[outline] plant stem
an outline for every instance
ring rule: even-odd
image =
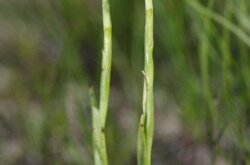
[[[102,57],[102,69],[101,73],[100,92],[99,108],[97,107],[96,102],[94,96],[93,88],[91,87],[90,86],[89,92],[91,101],[92,113],[93,136],[93,141],[94,159],[95,165],[107,165],[108,163],[106,147],[105,132],[106,119],[109,99],[110,89],[110,77],[111,71],[112,49],[112,30],[110,13],[109,4],[108,0],[102,0],[103,22],[103,27],[104,39]]]
[[[103,48],[102,67],[101,79],[100,88],[100,97],[99,108],[101,116],[102,124],[103,127],[105,127],[107,112],[109,98],[110,88],[110,75],[111,69],[112,49],[112,33],[111,20],[110,13],[109,4],[108,0],[102,0],[103,19],[103,23],[104,41]]]
[[[92,87],[89,88],[90,102],[91,100],[92,117],[93,135],[93,147],[94,159],[95,165],[106,165],[108,164],[106,148],[106,144],[104,130],[102,126],[101,125],[101,119],[99,111],[97,108],[96,101],[94,96],[94,92]]]
[[[154,109],[153,88],[154,67],[153,58],[153,7],[152,0],[145,0],[145,13],[146,17],[145,34],[145,64],[143,73],[144,75],[143,101],[143,113],[140,120],[140,124],[138,133],[138,137],[137,152],[138,150],[137,160],[139,165],[150,165],[151,163],[151,151],[153,139],[154,125]]]

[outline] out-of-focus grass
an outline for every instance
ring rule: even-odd
[[[0,5],[0,145],[0,164],[93,164],[91,133],[91,113],[88,98],[87,81],[91,81],[98,89],[101,62],[102,32],[101,1],[95,0],[57,0],[53,1],[45,0],[1,0]],[[249,47],[244,38],[249,38],[250,2],[246,0],[215,0],[214,7],[208,10],[208,0],[167,0],[155,0],[154,26],[155,42],[154,56],[155,66],[155,135],[152,154],[152,164],[210,164],[211,147],[215,146],[215,154],[218,162],[223,160],[229,164],[249,164],[250,80],[250,66]],[[144,1],[125,0],[127,1],[110,0],[113,25],[113,58],[111,82],[110,111],[108,115],[106,132],[109,164],[136,164],[136,137],[138,120],[141,110],[142,77],[141,72],[143,68],[144,10]],[[214,135],[213,144],[207,140],[207,130],[210,124],[207,120],[206,107],[206,100],[203,93],[203,86],[199,59],[200,49],[203,43],[202,38],[207,42],[206,50],[208,79],[207,83],[211,94],[211,103],[214,107]],[[210,22],[209,29],[206,29],[204,22],[207,18]],[[243,38],[238,35],[239,30],[231,30],[240,28],[240,35],[244,34]],[[197,8],[191,4],[198,4],[201,8]]]

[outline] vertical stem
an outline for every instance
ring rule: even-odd
[[[93,142],[93,147],[94,161],[95,165],[106,165],[108,164],[106,148],[105,134],[102,126],[101,125],[100,111],[98,110],[96,102],[94,95],[93,87],[90,86],[89,89],[90,100],[92,113],[92,122],[93,132],[92,136]]]
[[[90,87],[89,91],[90,95],[92,111],[92,115],[93,137],[93,145],[94,159],[95,165],[108,165],[107,153],[106,149],[105,130],[106,120],[108,105],[110,89],[110,80],[111,70],[112,48],[112,31],[109,4],[108,0],[102,0],[103,20],[103,27],[104,39],[102,57],[102,69],[101,73],[100,92],[99,109],[97,106],[95,101],[94,94],[92,87]]]
[[[141,165],[150,165],[151,163],[151,151],[153,139],[154,125],[154,109],[153,88],[154,67],[153,58],[153,44],[154,46],[153,39],[153,7],[152,0],[145,0],[145,14],[146,18],[145,33],[145,51],[144,72],[143,70],[144,78],[143,100],[143,113],[141,117],[139,129],[138,134],[138,144],[137,149],[138,153],[137,158],[138,156],[138,164]]]
[[[144,90],[144,94],[146,102],[144,112],[148,115],[145,115],[146,125],[146,141],[147,145],[146,149],[147,155],[147,160],[148,164],[151,164],[151,150],[153,138],[154,124],[154,110],[153,89],[154,70],[153,55],[153,9],[152,0],[146,0],[146,16],[145,37],[145,69],[144,67],[145,73],[145,81],[144,86],[146,86],[146,90]]]
[[[104,42],[103,45],[102,70],[101,74],[100,93],[100,98],[99,109],[101,114],[100,118],[101,116],[102,127],[105,128],[105,127],[107,112],[109,98],[110,88],[110,75],[111,69],[112,49],[112,33],[111,20],[110,13],[109,4],[108,0],[102,0],[103,20]]]

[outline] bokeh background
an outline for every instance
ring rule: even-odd
[[[92,83],[98,96],[100,76],[102,43],[103,41],[101,0],[0,0],[0,165],[89,165],[93,164],[91,113],[88,94],[88,84]],[[214,21],[211,17],[211,12],[215,13],[232,24],[234,29],[240,29],[244,37],[250,38],[250,0],[179,0],[154,0],[154,31],[155,45],[154,50],[155,72],[155,131],[152,158],[152,165],[209,165],[213,163],[220,165],[241,165],[250,164],[250,57],[249,46],[222,22]],[[114,165],[131,165],[136,164],[136,143],[138,122],[141,111],[143,77],[142,73],[144,54],[144,0],[110,0],[111,15],[113,24],[113,53],[110,102],[106,129],[109,164]],[[198,4],[203,6],[202,10],[198,10],[191,4]]]

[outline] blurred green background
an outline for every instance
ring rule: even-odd
[[[95,87],[96,94],[98,94],[100,75],[102,42],[103,38],[101,0],[0,0],[0,165],[75,165],[93,165],[91,113],[88,94],[88,83],[92,83]],[[242,32],[243,37],[250,38],[250,0],[182,0],[154,0],[154,26],[155,96],[155,133],[153,146],[152,165],[209,165],[213,163],[219,165],[231,164],[236,165],[250,164],[250,56],[249,45],[235,34],[235,30]],[[109,164],[114,165],[131,165],[136,164],[136,143],[138,122],[141,111],[143,75],[142,75],[144,52],[144,0],[110,0],[110,4],[113,27],[113,54],[110,102],[106,129]],[[217,21],[211,18],[211,11],[219,16],[224,21]],[[222,22],[227,21],[234,26],[230,29]],[[197,4],[204,6],[201,10],[197,9]]]

